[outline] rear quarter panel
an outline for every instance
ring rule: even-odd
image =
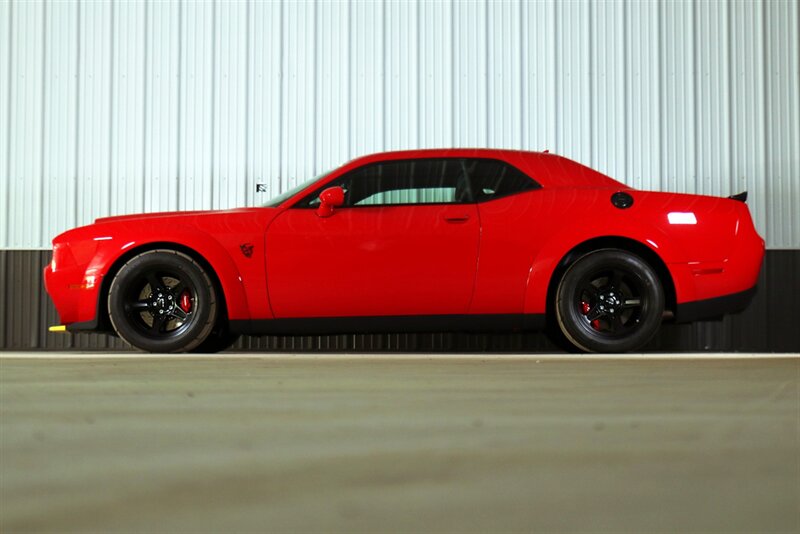
[[[555,270],[564,257],[574,248],[592,239],[603,237],[621,237],[634,240],[650,249],[662,259],[672,276],[678,303],[725,294],[751,287],[759,270],[748,269],[748,274],[732,282],[730,278],[697,280],[698,274],[691,272],[699,266],[727,266],[729,275],[743,261],[735,256],[740,241],[747,232],[745,227],[752,224],[744,204],[727,199],[700,196],[626,190],[634,197],[634,204],[628,209],[618,209],[611,204],[610,198],[619,188],[555,188],[535,191],[524,216],[502,218],[488,216],[488,210],[481,210],[482,224],[498,227],[495,231],[487,230],[487,234],[524,232],[520,244],[531,253],[523,307],[524,313],[539,314],[546,312],[548,286]],[[697,224],[671,224],[669,213],[693,213]],[[480,288],[476,284],[476,302],[480,302]],[[523,256],[519,256],[516,268],[520,270]],[[756,243],[751,237],[747,244],[751,247]],[[760,240],[753,230],[751,235]]]

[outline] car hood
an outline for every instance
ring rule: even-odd
[[[94,224],[101,224],[125,222],[148,221],[155,219],[169,219],[192,218],[208,216],[247,214],[257,210],[263,210],[271,208],[238,208],[229,210],[207,210],[185,211],[161,212],[102,217],[96,219]]]

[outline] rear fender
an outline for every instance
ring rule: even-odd
[[[663,263],[668,264],[668,259],[676,257],[676,253],[668,243],[663,233],[651,226],[640,226],[632,233],[629,222],[624,229],[621,225],[606,225],[603,232],[585,232],[583,224],[572,226],[554,235],[540,250],[534,259],[530,268],[524,303],[524,314],[546,314],[548,290],[551,280],[559,265],[571,251],[592,240],[602,238],[620,238],[634,241],[646,247],[662,259]],[[676,286],[675,290],[678,295],[683,288],[678,287],[678,280],[673,280]]]

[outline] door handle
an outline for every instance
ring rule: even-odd
[[[458,223],[463,223],[468,221],[470,217],[469,216],[469,215],[464,214],[466,215],[454,216],[445,216],[444,219],[446,222],[455,224]]]

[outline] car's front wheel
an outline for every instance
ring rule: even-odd
[[[556,294],[555,310],[558,326],[569,342],[579,349],[588,352],[626,352],[640,349],[650,341],[659,329],[662,319],[665,299],[662,286],[654,269],[641,257],[626,251],[615,249],[604,249],[584,255],[570,266],[561,279]]]
[[[124,264],[113,278],[108,295],[108,311],[111,322],[118,335],[132,346],[148,352],[187,352],[199,347],[210,334],[216,321],[218,310],[214,285],[203,268],[189,256],[177,251],[165,249],[158,249],[141,253]]]

